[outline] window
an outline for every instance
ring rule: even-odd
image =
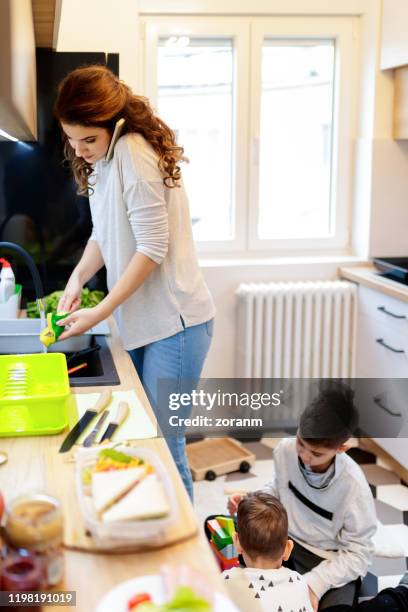
[[[351,158],[353,131],[353,18],[293,17],[260,18],[234,17],[229,18],[193,17],[146,17],[145,75],[146,95],[151,98],[159,113],[175,132],[189,162],[181,167],[190,203],[194,236],[201,252],[225,251],[263,253],[267,251],[293,252],[299,250],[312,252],[346,249],[349,239],[348,228],[351,193]]]

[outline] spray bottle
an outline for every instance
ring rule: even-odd
[[[15,294],[15,279],[13,271],[9,262],[5,258],[0,258],[0,262],[2,265],[0,276],[0,303],[4,303],[8,301],[11,296]]]

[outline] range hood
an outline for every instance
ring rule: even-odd
[[[33,141],[37,138],[35,44],[32,8],[31,0],[0,0],[0,129],[16,139],[27,141]],[[0,135],[1,140],[7,139]]]

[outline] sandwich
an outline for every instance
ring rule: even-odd
[[[139,482],[132,487],[128,492],[104,511],[102,517],[102,521],[107,523],[119,521],[127,521],[153,519],[165,516],[169,513],[170,509],[163,485],[154,473],[146,476]]]
[[[129,492],[138,482],[142,480],[146,473],[146,468],[143,464],[142,466],[123,470],[115,470],[103,472],[95,472],[92,476],[92,497],[95,510],[99,516],[106,510]]]

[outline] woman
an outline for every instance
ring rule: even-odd
[[[60,84],[54,112],[61,125],[65,142],[65,156],[70,162],[80,195],[89,193],[93,230],[81,259],[71,274],[58,308],[71,313],[65,320],[66,329],[59,339],[81,334],[113,313],[116,319],[124,347],[128,350],[160,424],[168,424],[168,405],[158,401],[157,381],[161,378],[172,379],[172,391],[186,391],[193,388],[201,373],[213,332],[214,304],[200,272],[194,248],[188,204],[178,163],[182,160],[183,148],[177,145],[173,132],[153,111],[147,99],[136,95],[107,68],[95,65],[73,70]],[[107,271],[108,295],[97,307],[79,310],[81,288],[105,264]],[[185,435],[167,436],[168,445],[188,491],[192,498],[192,482],[185,451]],[[125,121],[122,135],[115,144],[112,160],[105,160],[115,125],[122,117]]]

